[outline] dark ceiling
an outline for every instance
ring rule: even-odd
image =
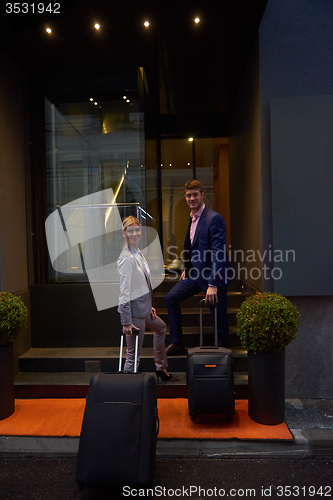
[[[79,93],[85,75],[93,73],[104,75],[106,82],[113,75],[141,66],[145,68],[150,91],[162,115],[177,116],[180,121],[186,117],[211,117],[215,115],[229,115],[268,0],[239,0],[189,1],[157,0],[153,1],[59,0],[60,14],[41,13],[19,14],[4,14],[0,19],[0,47],[21,67],[30,74],[72,81],[77,74],[76,89]],[[102,27],[98,31],[94,28],[94,22],[99,22]],[[147,18],[151,24],[148,29],[142,25]],[[44,31],[48,24],[52,29],[50,36]],[[196,16],[200,17],[200,24],[193,23]]]

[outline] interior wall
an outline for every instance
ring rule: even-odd
[[[22,73],[9,59],[5,54],[1,52],[0,57],[1,64],[0,73],[0,209],[0,290],[20,295],[28,307],[29,305],[27,259],[26,208],[25,185],[25,121],[24,98],[24,77]],[[19,336],[15,343],[14,350],[15,359],[30,346],[30,335],[28,331]]]
[[[260,137],[261,131],[260,112],[259,65],[258,42],[253,49],[232,114],[231,133],[229,141],[230,175],[230,203],[231,237],[230,259],[236,273],[236,277],[245,281],[262,291],[265,271],[262,260],[263,245],[262,234],[262,196],[261,173],[261,148]]]

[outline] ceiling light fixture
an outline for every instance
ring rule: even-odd
[[[90,101],[93,101],[93,98],[91,96]]]
[[[47,27],[49,28],[46,28],[46,31],[49,35],[52,31],[51,28]]]
[[[196,24],[200,23],[200,18],[198,17],[197,16],[194,20],[194,21]]]
[[[147,29],[150,25],[149,21],[145,21],[144,24],[144,25]]]
[[[100,28],[100,24],[97,23],[96,22],[94,26],[96,30],[99,30]]]
[[[188,140],[189,142],[193,142],[194,138],[192,137],[191,136]]]
[[[99,102],[94,102],[94,106],[95,104],[97,107],[98,103]]]

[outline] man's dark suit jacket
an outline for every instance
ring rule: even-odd
[[[204,291],[210,285],[218,287],[225,286],[232,280],[232,273],[226,247],[226,228],[224,220],[222,216],[206,206],[199,220],[194,237],[192,246],[190,240],[190,235],[191,217],[190,219],[184,243],[184,247],[186,276],[191,278],[198,283]]]

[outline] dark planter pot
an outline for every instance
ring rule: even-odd
[[[8,417],[14,413],[15,409],[14,375],[13,360],[13,345],[14,344],[10,343],[4,346],[0,345],[0,421]]]
[[[259,423],[267,425],[276,425],[282,423],[285,418],[285,350],[278,353],[259,353],[250,350],[248,353],[249,366],[248,375],[248,412],[251,419]]]

